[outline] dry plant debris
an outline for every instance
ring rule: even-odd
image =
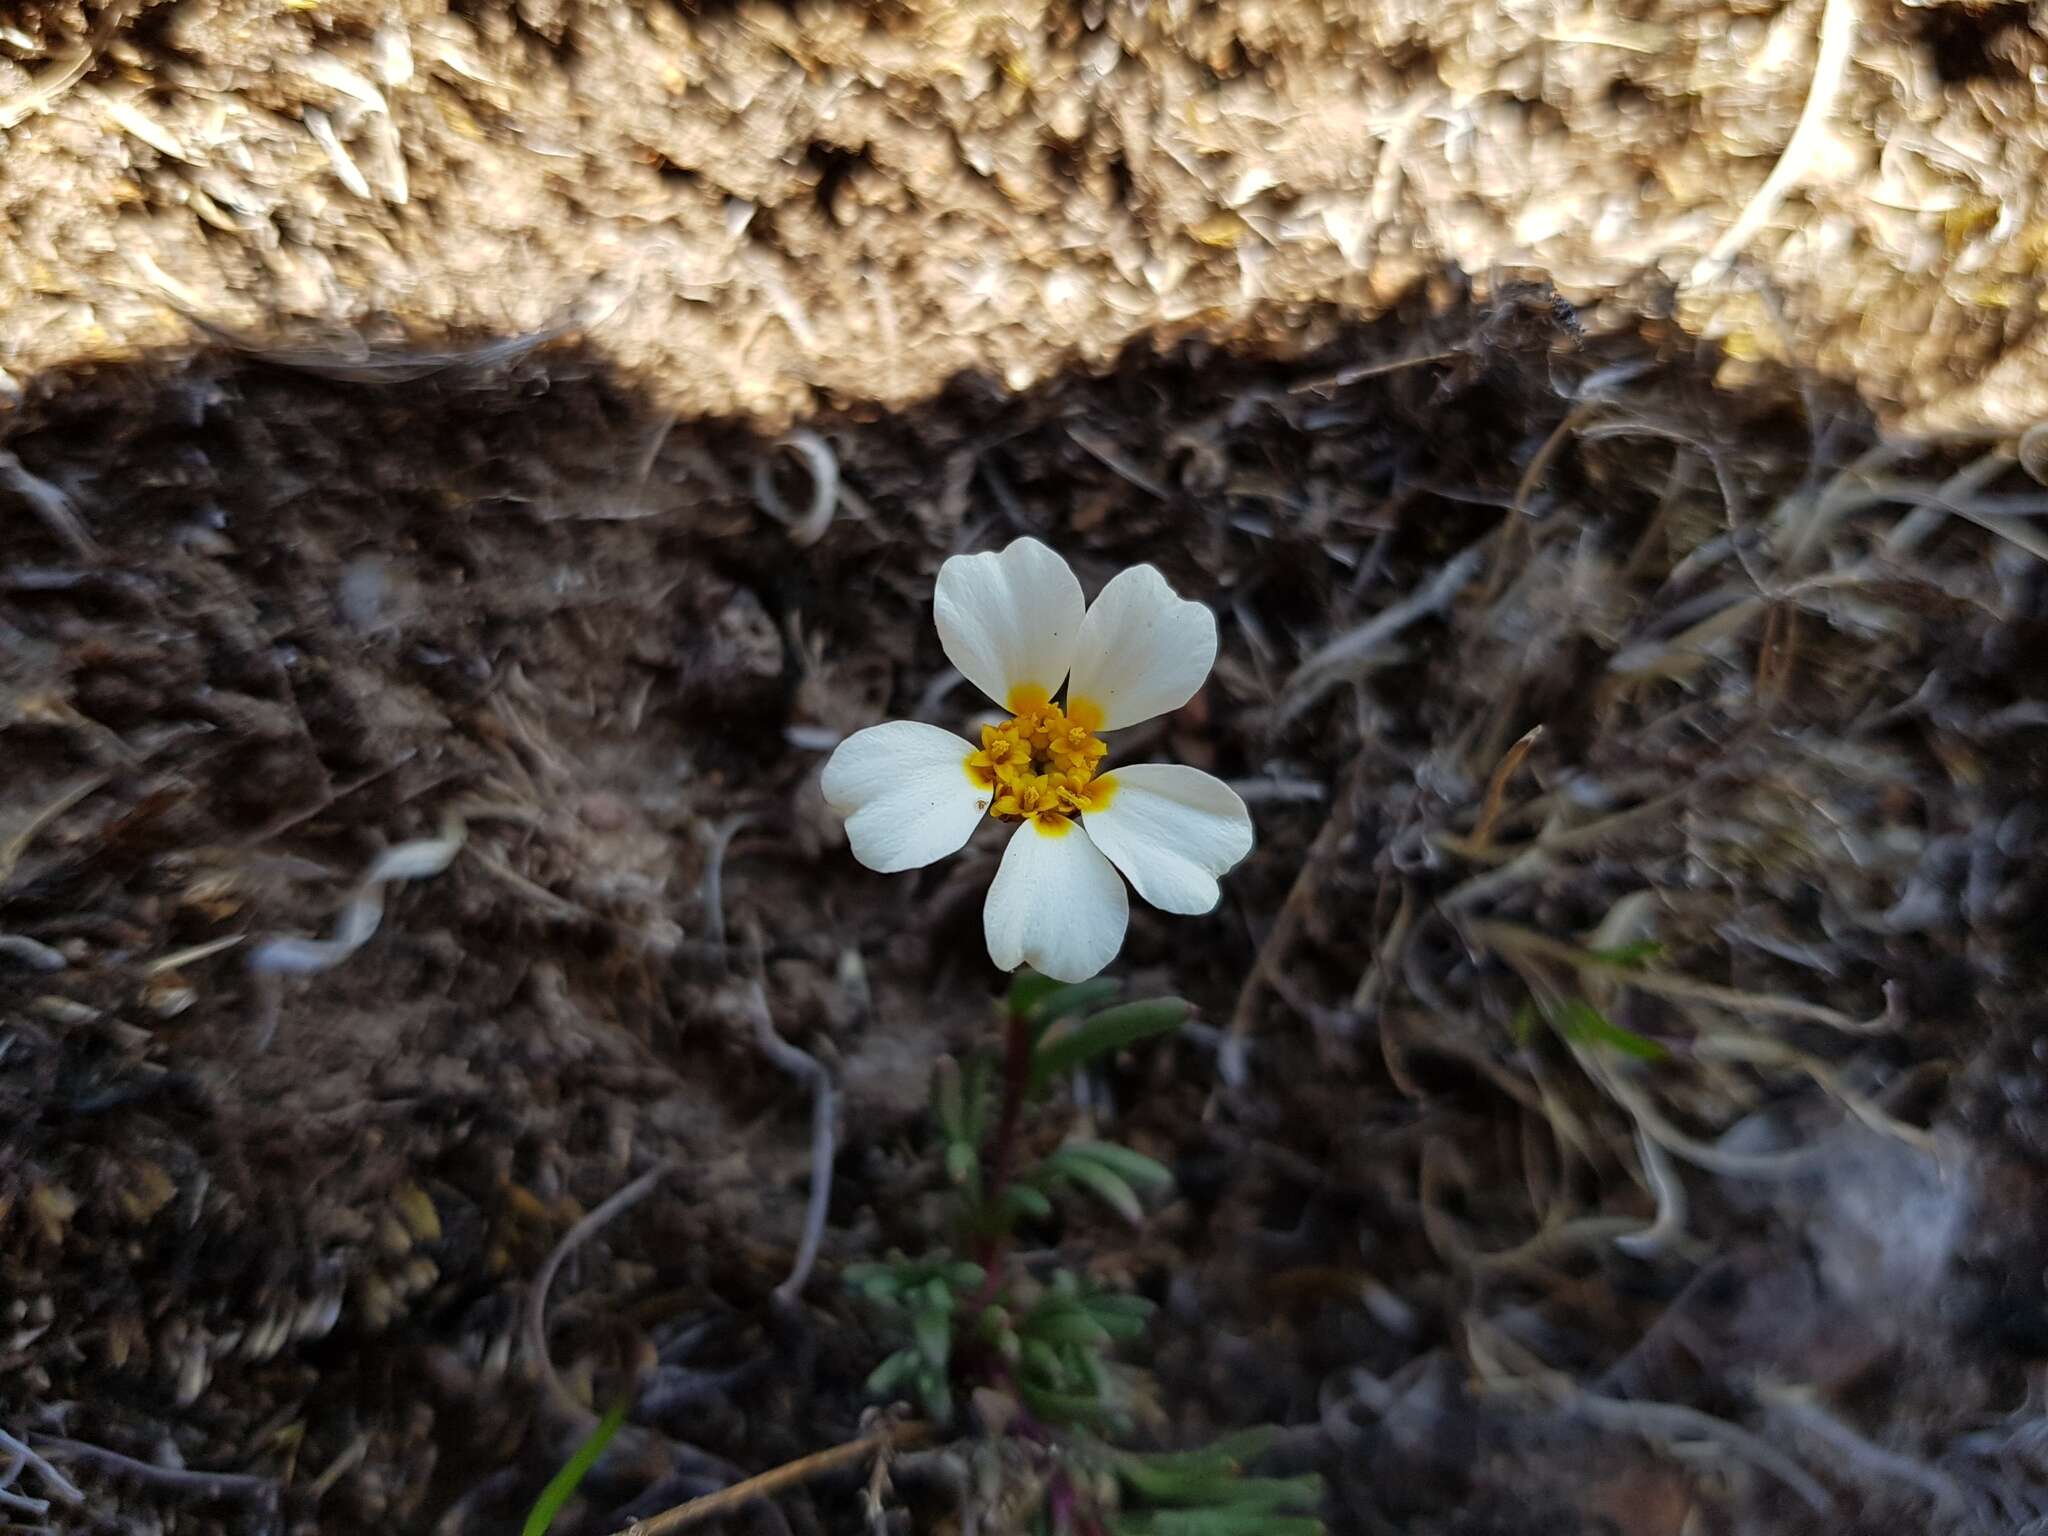
[[[1128,750],[1206,767],[1246,797],[1261,840],[1210,918],[1134,917],[1122,970],[1201,1004],[1210,1026],[1092,1105],[1176,1165],[1182,1199],[1142,1234],[1075,1226],[1064,1242],[1163,1306],[1147,1370],[1171,1441],[1262,1418],[1299,1425],[1284,1454],[1331,1477],[1336,1529],[1466,1532],[1633,1517],[1636,1529],[2013,1529],[2048,1512],[2042,1390],[2048,1071],[2039,1058],[2042,756],[2040,498],[2022,453],[1880,441],[1854,403],[1810,380],[1728,395],[1673,329],[1583,336],[1540,289],[1478,304],[1440,283],[1375,327],[1317,315],[1298,359],[1183,343],[1018,394],[970,379],[912,410],[816,416],[799,450],[727,422],[680,420],[606,355],[568,340],[377,386],[228,351],[43,378],[4,427],[4,452],[65,498],[99,558],[35,515],[0,533],[7,732],[0,1170],[1,1424],[79,1486],[99,1526],[236,1530],[251,1497],[295,1521],[457,1533],[505,1527],[609,1400],[631,1387],[634,1414],[569,1517],[602,1532],[858,1436],[873,1340],[829,1281],[846,1263],[929,1237],[913,1144],[928,1062],[987,1028],[977,915],[991,847],[881,890],[846,854],[815,787],[825,750],[885,715],[961,725],[973,709],[929,635],[930,580],[944,556],[1029,534],[1059,546],[1088,585],[1143,559],[1217,610],[1223,645],[1210,684]],[[258,934],[332,934],[339,912],[347,962],[289,981],[266,1043]],[[865,1525],[848,1473],[787,1492],[759,1518],[830,1530]],[[891,1473],[913,1516],[939,1518],[977,1485],[937,1452]],[[351,921],[363,871],[431,876],[381,886],[381,922]],[[793,518],[829,461],[836,516]]]

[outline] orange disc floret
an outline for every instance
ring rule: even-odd
[[[967,772],[977,785],[993,790],[988,814],[1008,822],[1036,818],[1048,825],[1091,808],[1089,787],[1108,748],[1088,728],[1068,718],[1057,703],[1024,697],[1009,721],[982,727],[980,749],[966,758]]]

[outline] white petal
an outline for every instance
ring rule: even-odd
[[[1180,708],[1195,694],[1212,669],[1218,645],[1215,618],[1204,605],[1177,597],[1154,566],[1140,565],[1122,571],[1103,588],[1085,615],[1074,660],[1067,712],[1095,730],[1119,729]]]
[[[1240,797],[1217,777],[1181,765],[1141,764],[1118,768],[1095,782],[1111,788],[1106,804],[1085,814],[1085,824],[1094,842],[1148,903],[1166,912],[1188,915],[1209,912],[1221,898],[1217,877],[1241,860],[1253,846],[1252,822]]]
[[[1122,880],[1078,824],[1068,822],[1049,833],[1034,819],[1023,822],[1008,844],[984,909],[984,930],[991,958],[1001,970],[1013,970],[1024,963],[1056,981],[1075,983],[1096,975],[1119,952],[1128,920],[1128,898]]]
[[[965,761],[977,748],[951,732],[919,722],[893,721],[859,731],[839,744],[823,770],[821,785],[826,802],[844,818],[853,855],[870,869],[890,873],[921,867],[959,850],[987,810],[989,793],[970,776]]]
[[[946,656],[967,679],[1014,714],[1018,689],[1036,690],[1039,703],[1058,691],[1068,674],[1083,621],[1084,601],[1079,583],[1062,557],[1038,541],[1023,537],[999,551],[952,557],[943,563],[936,582],[933,613]]]

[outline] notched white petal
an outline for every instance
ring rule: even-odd
[[[890,873],[921,867],[959,850],[987,810],[989,791],[978,786],[966,771],[966,760],[976,748],[951,732],[918,722],[892,721],[857,732],[838,745],[824,770],[820,785],[828,805],[845,818],[849,842],[856,859],[873,870]]]
[[[992,961],[1005,972],[1026,964],[1054,980],[1070,983],[1086,980],[1101,971],[1119,951],[1128,921],[1128,897],[1121,878],[1080,826],[1071,823],[1049,833],[1035,820],[1022,823],[1008,844],[985,906],[983,928]]]
[[[1154,566],[1142,565],[1123,570],[1106,585],[1084,616],[1069,689],[1070,715],[1079,704],[1082,718],[1095,729],[1119,729],[1182,707],[1199,689],[1213,667],[1217,651],[1216,619],[1204,605],[1177,596]],[[1091,710],[1101,716],[1099,722],[1089,718]]]
[[[1253,845],[1253,825],[1241,798],[1218,778],[1182,765],[1141,764],[1118,768],[1103,777],[1111,789],[1105,805],[1086,814],[1085,825],[1095,844],[1148,903],[1166,912],[1189,915],[1210,912],[1221,897],[1217,878],[1245,857]]]
[[[1035,690],[1049,698],[1067,678],[1083,623],[1084,601],[1079,583],[1062,557],[1036,539],[1022,538],[999,551],[951,557],[941,567],[935,589],[934,618],[946,656],[960,672],[998,704],[1014,711],[1018,689]]]

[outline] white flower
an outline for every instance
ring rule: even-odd
[[[823,771],[823,796],[844,819],[854,856],[874,871],[896,872],[925,866],[962,848],[985,815],[1016,826],[985,904],[984,927],[990,956],[1005,971],[1027,963],[1047,977],[1070,983],[1094,976],[1119,952],[1129,918],[1125,879],[1153,906],[1177,914],[1207,913],[1220,900],[1218,877],[1251,851],[1251,821],[1238,794],[1210,774],[1175,764],[1103,765],[1108,749],[1095,733],[1127,727],[1183,706],[1207,678],[1217,651],[1215,619],[1204,606],[1177,597],[1154,567],[1143,564],[1118,573],[1085,611],[1081,586],[1062,558],[1029,537],[1001,551],[948,558],[937,579],[933,611],[945,653],[965,677],[1010,712],[1011,720],[982,729],[980,747],[936,726],[897,720],[860,731],[839,745]]]

